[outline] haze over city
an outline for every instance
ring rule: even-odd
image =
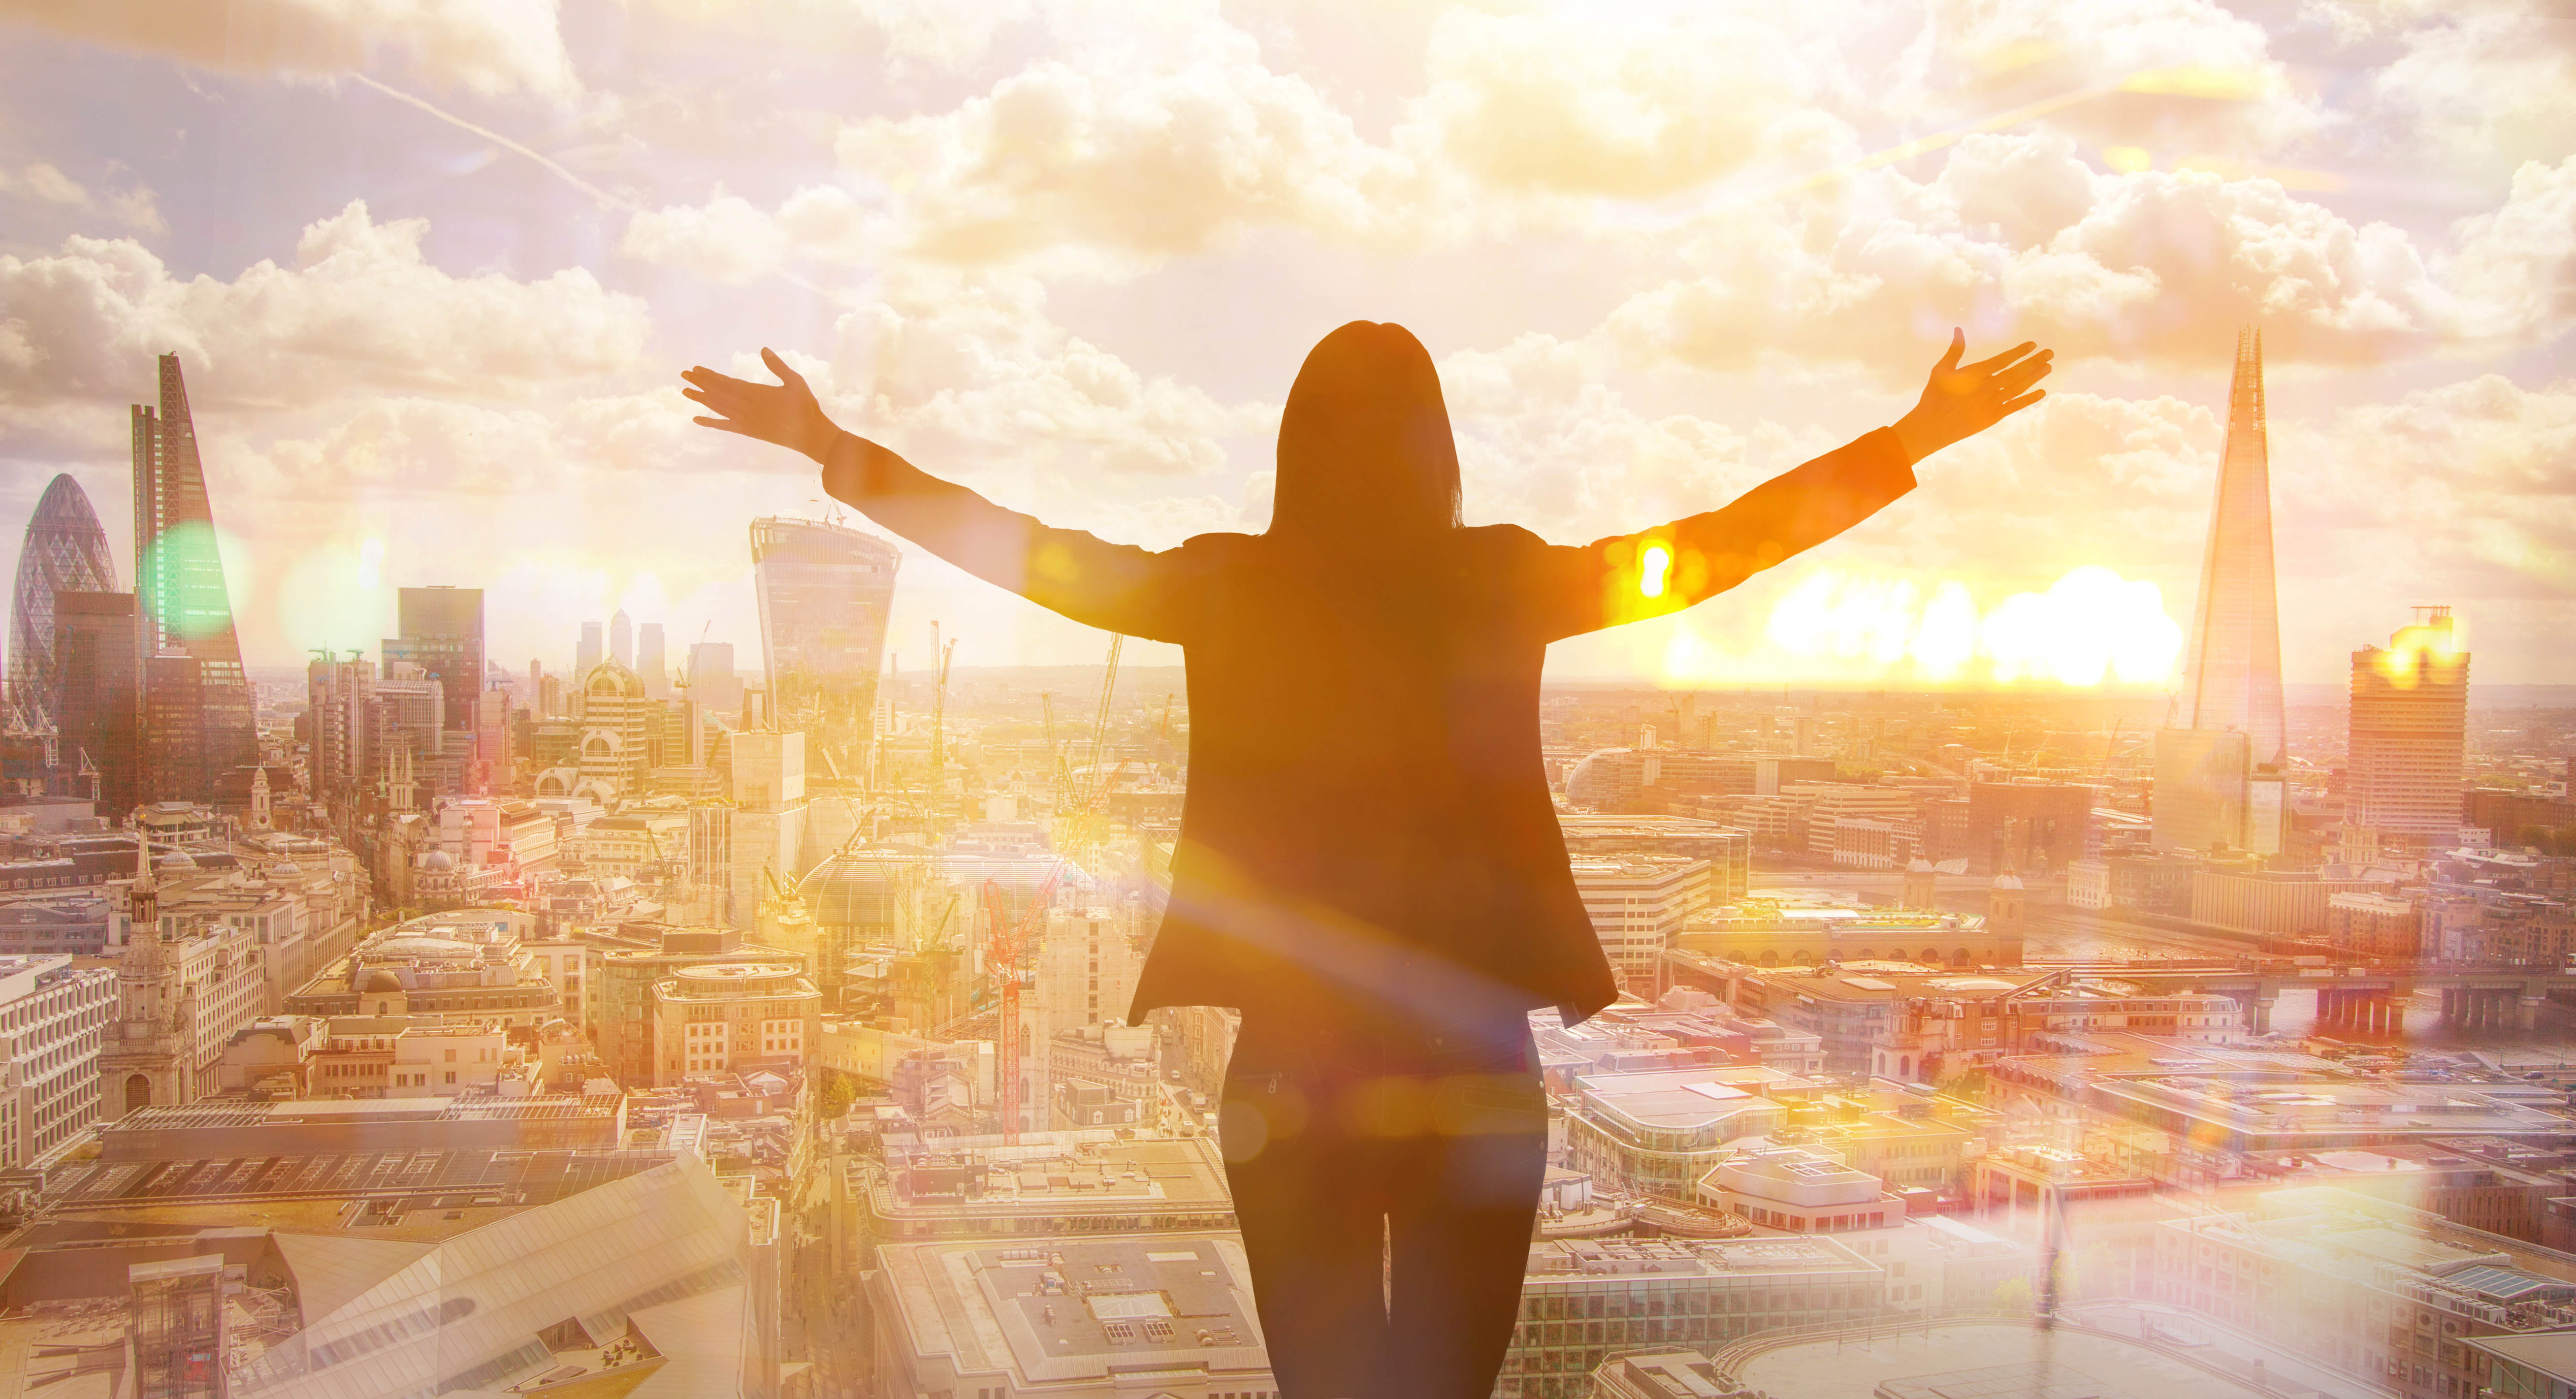
[[[2453,605],[2495,683],[2567,682],[2571,519],[2563,477],[2569,125],[2563,26],[2501,7],[2461,21],[2401,6],[1811,7],[1758,21],[1684,6],[1377,7],[1364,37],[1335,11],[1280,5],[795,6],[754,12],[663,3],[345,16],[330,6],[231,6],[234,23],[165,25],[132,5],[33,5],[8,48],[7,376],[0,513],[22,518],[57,468],[81,480],[122,542],[123,404],[149,396],[148,355],[186,355],[249,663],[276,666],[389,633],[393,586],[455,581],[493,589],[493,654],[569,662],[569,619],[627,610],[755,648],[745,522],[823,504],[798,466],[689,432],[669,374],[691,362],[737,367],[774,342],[852,423],[1009,503],[1147,546],[1263,523],[1277,406],[1304,346],[1355,316],[1407,323],[1440,362],[1466,461],[1466,513],[1576,542],[1701,508],[1898,412],[1910,377],[1956,323],[1985,347],[2038,338],[2062,357],[2049,403],[1938,461],[1901,518],[1759,579],[1720,606],[1559,647],[1551,673],[1719,682],[2072,679],[2169,687],[2208,510],[2234,331],[2259,322],[2268,337],[2288,678],[2318,683],[2424,601]],[[917,558],[895,621],[896,651],[919,654],[942,619],[967,665],[1088,661],[1080,630]]]
[[[2576,377],[2576,22],[2554,7],[2355,0],[1927,0],[1920,5],[703,0],[0,0],[0,537],[17,539],[0,664],[0,1399],[2576,1399]]]

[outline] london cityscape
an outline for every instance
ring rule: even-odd
[[[794,303],[825,404],[1003,498],[1157,544],[1266,524],[1278,387],[1238,394],[1225,352],[1134,332],[1203,298],[1312,339],[1370,305],[1306,289],[1343,275],[1438,326],[1470,521],[1502,514],[1558,541],[1711,508],[1866,427],[1958,319],[1981,356],[2023,337],[2062,347],[2049,403],[1920,467],[1924,496],[1689,613],[1556,644],[1539,692],[1540,757],[1563,851],[1619,996],[1592,1017],[1530,1012],[1547,1160],[1497,1399],[2567,1399],[2576,1394],[2576,785],[2567,341],[2576,240],[2576,25],[2542,8],[2483,16],[2174,4],[1860,22],[1828,63],[1807,19],[1426,10],[1393,26],[1430,77],[1354,57],[1355,21],[1278,6],[1177,7],[1150,20],[1048,6],[798,19],[895,93],[822,143],[840,183],[647,186],[601,129],[667,141],[744,73],[817,104],[790,21],[548,4],[535,22],[230,5],[225,36],[38,5],[0,7],[23,150],[1,160],[0,375],[0,532],[18,538],[0,700],[0,1397],[521,1395],[845,1399],[1302,1399],[1263,1327],[1228,1172],[1264,1149],[1228,1097],[1242,1011],[1180,1004],[1125,1018],[1173,898],[1194,728],[1181,647],[1038,615],[813,486],[694,439],[668,378],[701,354],[755,374],[763,330],[727,319]],[[287,245],[252,247],[212,195],[146,180],[202,129],[341,161],[277,178]],[[1598,253],[1637,285],[1581,310],[1600,331],[1505,332],[1467,303],[1523,249]],[[1794,292],[1737,307],[1702,277],[1804,276],[1707,231],[1752,207],[1839,229],[1814,276],[1921,332],[1919,348]],[[1736,127],[1649,139],[1545,88],[1558,62],[1669,125],[1698,110],[1646,56],[1668,42],[1748,86]],[[150,86],[173,135],[89,148],[33,114],[74,82]],[[1851,230],[1941,205],[1962,293]],[[1390,1088],[1379,1135],[1463,1132]],[[555,383],[581,335],[633,343]],[[1261,136],[1200,162],[1189,123]],[[2088,199],[2019,233],[2005,202]],[[1881,58],[1905,71],[1897,96],[1850,87]],[[1632,247],[1698,240],[1675,275]],[[314,104],[363,101],[369,115],[331,133]],[[1287,289],[1210,293],[1267,265]]]

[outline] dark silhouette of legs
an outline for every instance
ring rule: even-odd
[[[1272,1367],[1285,1399],[1485,1399],[1513,1330],[1546,1150],[1545,1103],[1524,1024],[1483,1039],[1484,1049],[1442,1056],[1421,1049],[1418,1035],[1316,1033],[1311,1026],[1246,1025],[1229,1072],[1221,1120],[1230,1179]]]

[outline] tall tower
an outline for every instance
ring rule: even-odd
[[[388,674],[396,663],[409,662],[441,681],[443,695],[442,727],[449,731],[472,731],[477,723],[477,699],[485,684],[486,667],[483,590],[440,585],[401,588],[398,597],[398,637],[386,640],[380,648]]]
[[[2229,415],[2184,675],[2182,727],[2197,730],[2233,730],[2246,733],[2253,767],[2278,770],[2285,761],[2285,726],[2260,333],[2250,326],[2240,331],[2229,402]]]
[[[2228,422],[2174,727],[2156,734],[2152,843],[2162,849],[2199,850],[2221,847],[2269,854],[2280,851],[2286,815],[2286,744],[2260,331],[2241,329],[2230,390]]]
[[[2463,818],[2464,760],[2469,654],[2457,647],[2450,607],[2418,607],[2416,622],[2395,632],[2388,647],[2365,647],[2352,653],[2348,742],[2349,770],[2345,822],[2381,840],[2443,849],[2456,841]]]
[[[215,535],[205,477],[177,355],[158,357],[159,405],[131,407],[136,593],[140,613],[138,666],[163,653],[182,653],[198,663],[206,769],[217,774],[257,759],[251,702]]]
[[[667,698],[670,681],[663,624],[649,621],[638,628],[635,668],[644,682],[647,695],[656,699]]]
[[[634,662],[631,621],[627,613],[621,608],[613,614],[609,624],[608,656],[618,664],[632,669]]]
[[[55,596],[67,592],[112,592],[117,588],[107,538],[79,484],[69,474],[58,474],[43,493],[27,525],[15,580],[10,621],[5,701],[0,703],[0,729],[52,734],[57,728],[60,697],[59,659],[55,654]]]
[[[801,727],[814,735],[840,772],[861,771],[900,555],[892,545],[872,534],[821,521],[771,517],[753,521],[751,539],[767,681],[767,711],[775,728]]]
[[[589,670],[604,658],[601,625],[596,619],[582,622],[574,669],[570,680],[577,686]]]

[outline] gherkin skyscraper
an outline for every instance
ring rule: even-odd
[[[135,578],[143,668],[176,674],[175,659],[195,663],[193,687],[182,679],[175,692],[197,691],[188,715],[165,712],[159,726],[167,732],[192,722],[197,727],[191,770],[213,774],[257,760],[252,704],[219,555],[205,476],[177,355],[158,357],[159,407],[132,406]]]
[[[107,537],[80,485],[69,474],[58,474],[43,493],[27,525],[14,584],[10,623],[5,705],[0,705],[0,728],[15,732],[52,733],[58,728],[60,673],[56,655],[55,598],[60,593],[118,591]]]

